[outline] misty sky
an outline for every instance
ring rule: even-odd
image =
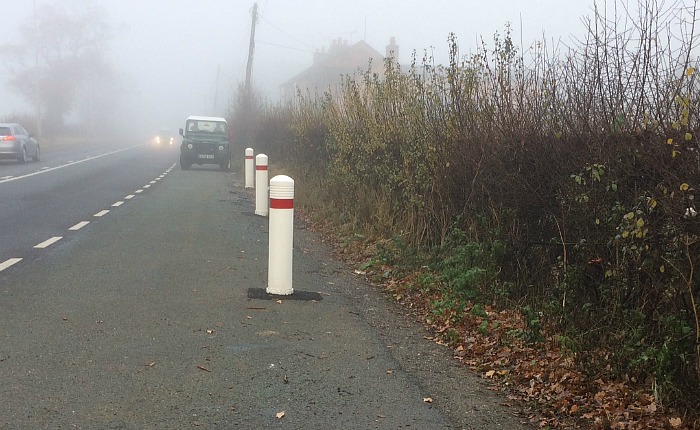
[[[395,37],[400,49],[400,61],[408,64],[415,49],[420,57],[428,49],[438,62],[446,62],[448,49],[447,40],[450,31],[457,35],[462,55],[473,51],[480,36],[490,43],[494,32],[503,32],[506,22],[512,23],[515,39],[525,50],[535,41],[544,37],[550,45],[560,41],[570,45],[573,36],[582,37],[585,33],[581,17],[591,14],[593,0],[352,0],[259,0],[253,75],[254,84],[274,101],[279,95],[279,85],[310,65],[314,51],[329,46],[334,38],[346,39],[351,44],[363,39],[383,55],[390,37]],[[189,114],[225,115],[228,101],[237,84],[244,81],[248,49],[253,1],[235,0],[58,0],[50,3],[84,2],[103,6],[115,31],[108,55],[124,74],[132,112],[149,117],[156,129],[163,126],[174,129]],[[18,26],[32,15],[32,0],[0,0],[0,10],[6,11],[0,30],[0,44],[19,42]],[[4,70],[0,68],[0,98],[5,101],[0,105],[0,115],[31,110],[16,97],[7,95]],[[38,5],[45,0],[35,0]]]

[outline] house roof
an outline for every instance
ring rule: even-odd
[[[368,67],[370,63],[375,64],[383,61],[384,57],[378,52],[364,41],[360,41],[352,45],[335,42],[327,52],[317,52],[314,58],[314,64],[284,83],[283,85],[290,85],[300,81],[315,82],[325,86],[327,79],[337,80],[341,75],[352,74],[359,69]]]

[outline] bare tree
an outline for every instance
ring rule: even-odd
[[[82,5],[75,3],[58,3],[50,5],[41,5],[36,8],[32,17],[21,27],[22,41],[15,45],[5,46],[2,51],[6,53],[6,65],[9,70],[9,86],[23,96],[36,107],[38,113],[42,118],[43,127],[51,131],[63,129],[65,117],[75,105],[76,99],[85,85],[100,79],[112,79],[115,75],[110,64],[105,60],[104,53],[112,30],[107,21],[105,12],[98,7]]]

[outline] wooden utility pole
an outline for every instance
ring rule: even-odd
[[[251,77],[253,57],[254,52],[255,38],[255,28],[257,20],[257,3],[254,3],[252,13],[252,17],[251,32],[250,37],[248,58],[246,72],[245,88],[246,92],[250,92],[251,86]]]

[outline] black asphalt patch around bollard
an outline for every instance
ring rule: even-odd
[[[294,290],[293,294],[287,295],[281,295],[269,294],[264,288],[248,288],[247,295],[248,299],[267,300],[276,300],[280,299],[302,301],[321,301],[323,298],[321,294],[317,292],[311,292]]]

